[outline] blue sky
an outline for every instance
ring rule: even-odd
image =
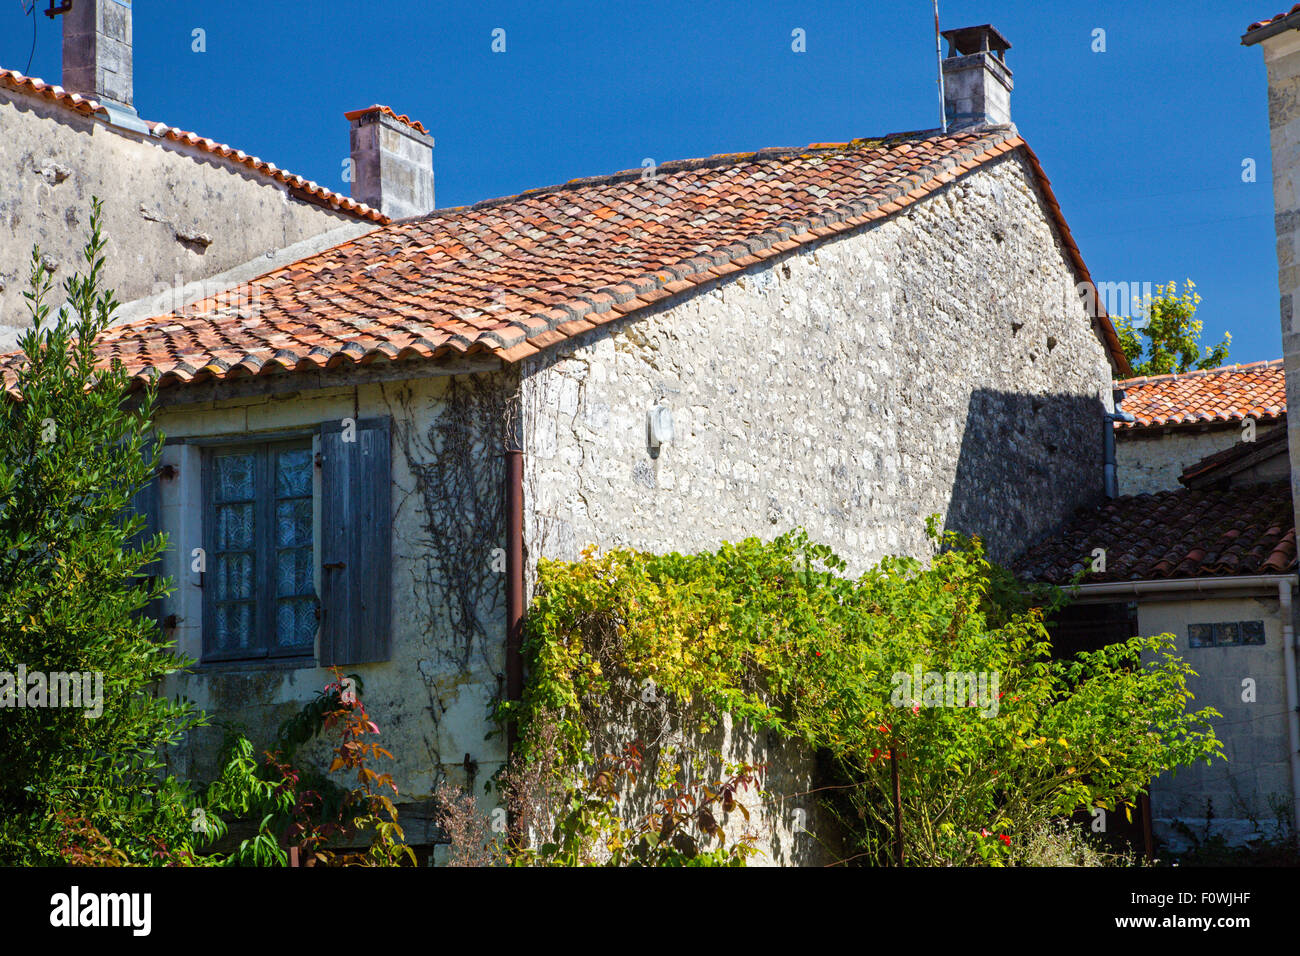
[[[438,206],[460,205],[537,186],[668,160],[933,127],[938,124],[931,0],[688,0],[418,2],[414,0],[334,0],[325,2],[138,0],[135,4],[135,96],[139,113],[223,141],[340,191],[349,138],[343,111],[382,102],[423,122],[434,136]],[[1248,362],[1281,356],[1264,68],[1260,49],[1239,46],[1245,26],[1286,6],[1283,0],[1071,3],[1048,0],[940,0],[943,28],[991,22],[1014,44],[1007,61],[1015,74],[1012,116],[1042,162],[1096,280],[1157,283],[1192,278],[1199,288],[1207,339],[1233,333],[1232,360]],[[14,0],[0,0],[0,66],[23,70],[32,47],[31,19]],[[32,75],[59,81],[59,27],[40,14]],[[792,52],[791,32],[805,30],[806,53]],[[505,53],[492,53],[492,31],[505,29]],[[1257,182],[1243,182],[1243,160],[1256,160]],[[193,30],[205,30],[206,52],[193,52]],[[1105,30],[1105,53],[1093,52],[1095,30]]]

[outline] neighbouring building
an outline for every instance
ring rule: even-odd
[[[1071,588],[1074,602],[1051,623],[1057,653],[1068,654],[1139,635],[1173,634],[1177,651],[1198,674],[1188,682],[1195,708],[1212,707],[1224,716],[1213,722],[1227,760],[1192,767],[1154,781],[1140,821],[1167,852],[1180,853],[1212,835],[1237,845],[1279,833],[1279,813],[1287,825],[1297,820],[1297,768],[1291,758],[1296,743],[1293,638],[1297,560],[1282,362],[1271,361],[1172,375],[1125,379],[1114,384],[1123,410],[1134,420],[1115,422],[1118,496],[1102,504],[1083,506],[1064,529],[1045,538],[1017,559],[1015,567],[1024,578]]]
[[[1113,379],[1131,373],[1107,315],[1089,307],[1091,280],[1036,156],[1011,124],[1006,40],[984,27],[948,33],[953,128],[682,161],[592,178],[394,222],[248,281],[249,297],[203,299],[178,312],[121,323],[96,343],[101,355],[119,357],[138,384],[157,382],[167,450],[147,511],[172,542],[163,567],[177,587],[159,613],[166,631],[199,665],[166,688],[264,735],[309,700],[337,664],[363,676],[366,699],[395,755],[410,840],[436,843],[436,827],[417,824],[437,783],[447,779],[482,795],[484,782],[506,759],[506,740],[489,736],[493,703],[521,691],[520,622],[538,558],[575,558],[585,544],[690,552],[801,525],[860,570],[887,554],[930,555],[924,519],[938,512],[947,527],[982,534],[996,556],[1008,558],[1057,529],[1079,504],[1103,500],[1103,447]],[[817,842],[798,832],[793,810],[814,814],[811,759],[734,729],[722,749],[770,761],[768,799],[753,820],[767,863],[817,861]],[[195,733],[180,752],[181,772],[210,773],[218,734]]]
[[[1261,47],[1267,71],[1269,121],[1271,141],[1277,261],[1280,296],[1280,315],[1287,396],[1300,395],[1300,328],[1295,325],[1296,296],[1300,291],[1300,189],[1300,159],[1296,156],[1300,141],[1300,47],[1300,4],[1288,12],[1252,24],[1240,40],[1244,45]],[[1296,458],[1300,451],[1300,435],[1288,425],[1293,497],[1300,508],[1300,471]]]
[[[1121,407],[1136,420],[1131,423],[1117,423],[1115,431],[1119,494],[1127,496],[1181,488],[1183,471],[1197,461],[1241,444],[1245,438],[1283,440],[1286,427],[1286,384],[1282,360],[1277,360],[1180,374],[1133,378],[1117,382],[1115,387],[1125,393]]]
[[[346,113],[351,129],[350,154],[340,149],[356,174],[351,198],[234,148],[163,123],[141,121],[134,108],[131,6],[115,0],[78,0],[62,18],[64,45],[62,87],[0,68],[0,274],[0,348],[11,349],[29,318],[22,294],[28,287],[32,247],[38,244],[60,296],[63,277],[76,270],[86,237],[91,197],[102,199],[108,241],[106,279],[123,305],[118,317],[123,321],[167,312],[221,291],[238,297],[246,280],[359,235],[393,219],[433,210],[432,139],[422,128],[382,106]]]

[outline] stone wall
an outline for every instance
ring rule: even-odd
[[[1201,428],[1164,428],[1124,429],[1116,433],[1116,455],[1120,496],[1144,494],[1184,488],[1178,478],[1185,468],[1210,455],[1233,446],[1242,440],[1242,429],[1237,425]],[[1280,425],[1257,425],[1256,437],[1261,438]]]
[[[12,350],[18,331],[29,322],[25,301],[32,246],[38,243],[54,272],[55,302],[62,302],[62,280],[80,267],[79,256],[87,238],[91,197],[103,199],[107,243],[105,280],[122,304],[154,294],[160,282],[168,287],[207,279],[254,260],[265,262],[265,272],[281,262],[285,248],[328,233],[335,244],[376,226],[294,197],[285,186],[238,164],[190,146],[128,133],[35,96],[0,88],[0,350]]]
[[[1300,31],[1288,30],[1261,42],[1268,75],[1268,106],[1271,142],[1282,342],[1288,407],[1300,407],[1300,329],[1294,320],[1300,290],[1300,170]],[[1300,511],[1300,415],[1287,422],[1293,497]]]
[[[828,240],[709,286],[637,319],[621,320],[525,361],[521,387],[525,448],[525,499],[528,566],[540,556],[574,559],[584,545],[692,552],[753,535],[769,538],[798,525],[834,548],[858,571],[887,554],[930,555],[924,518],[938,512],[949,527],[983,534],[1002,558],[1055,529],[1076,507],[1101,499],[1104,419],[1112,370],[1081,306],[1068,307],[1060,290],[1076,285],[1025,165],[1014,154],[957,182],[903,213],[845,238]],[[815,834],[825,826],[808,794],[816,782],[810,754],[786,755],[763,807],[764,861],[807,863],[819,858],[816,840],[795,833],[801,818]],[[658,403],[672,408],[675,437],[655,453],[647,445],[647,412]]]
[[[1004,558],[1057,527],[1073,510],[1102,496],[1102,428],[1112,375],[1106,355],[1081,306],[1067,313],[1059,289],[1075,284],[1023,162],[1013,154],[958,181],[901,214],[852,235],[806,247],[633,320],[620,320],[525,361],[523,389],[529,554],[571,558],[587,543],[661,550],[698,550],[751,535],[771,537],[799,524],[861,569],[887,553],[927,554],[924,518],[939,512],[948,526],[984,535],[994,553]],[[646,415],[656,403],[671,407],[676,437],[655,456],[647,446]]]

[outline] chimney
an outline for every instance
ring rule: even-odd
[[[986,25],[943,31],[941,35],[949,42],[948,56],[942,60],[942,73],[944,81],[944,106],[949,129],[956,130],[1011,124],[1010,97],[1013,86],[1012,73],[1005,64],[1004,52],[1012,46],[994,27]]]
[[[111,124],[139,133],[149,133],[149,129],[138,116],[133,105],[132,0],[76,0],[61,8],[53,8],[46,14],[63,16],[63,50],[62,85],[65,89],[97,100],[107,110]]]
[[[75,0],[70,9],[63,13],[63,54],[62,85],[66,89],[133,112],[132,10],[130,0]]]
[[[375,105],[365,109],[344,113],[351,125],[350,138],[354,179],[351,198],[376,208],[394,220],[424,215],[434,210],[433,139],[421,124],[384,106]]]

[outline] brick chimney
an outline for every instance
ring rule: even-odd
[[[433,158],[434,139],[421,124],[384,106],[377,105],[344,114],[350,122],[351,156],[355,178],[351,192],[352,198],[378,209],[395,220],[424,215],[435,209]]]
[[[942,73],[944,81],[944,104],[949,130],[955,130],[1011,124],[1010,96],[1013,88],[1012,73],[1005,63],[1005,52],[1012,46],[994,27],[986,25],[943,31],[941,35],[949,42],[948,56],[942,60]]]

